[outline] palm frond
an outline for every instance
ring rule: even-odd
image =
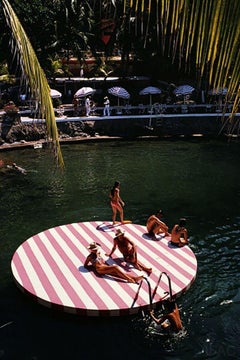
[[[40,105],[42,115],[45,117],[46,121],[47,135],[49,140],[53,142],[54,153],[58,164],[62,167],[64,165],[59,142],[58,133],[54,111],[50,94],[50,88],[48,84],[47,79],[40,65],[36,55],[28,37],[27,36],[16,14],[7,0],[2,0],[3,8],[7,22],[12,32],[14,41],[14,49],[17,49],[17,52],[21,68],[24,75],[27,79],[27,81],[32,93],[38,101]]]

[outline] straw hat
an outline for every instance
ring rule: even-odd
[[[121,235],[124,235],[125,232],[123,230],[119,229],[117,229],[115,233],[116,238],[117,237]]]
[[[92,251],[94,251],[98,250],[98,249],[100,245],[101,244],[95,243],[97,242],[93,242],[89,244],[88,249]]]

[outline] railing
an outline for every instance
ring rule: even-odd
[[[161,272],[157,283],[155,288],[152,294],[152,301],[157,291],[157,289],[160,284],[162,277],[162,275],[165,275],[166,276],[168,280],[169,292],[164,292],[164,294],[170,295],[170,300],[172,300],[172,292],[171,279],[167,273],[165,272]]]
[[[190,113],[213,113],[232,112],[232,104],[226,105],[228,106],[213,104],[177,104],[161,104],[145,105],[141,104],[135,105],[128,105],[110,106],[110,111],[111,115],[146,115],[169,114],[176,114],[180,113],[185,114]],[[85,106],[79,106],[74,108],[74,106],[70,104],[64,105],[63,103],[64,113],[75,111],[81,114],[85,114]],[[103,116],[103,106],[94,106],[93,111],[94,115]]]
[[[148,286],[149,300],[150,309],[152,309],[152,303],[154,298],[156,294],[162,278],[162,275],[164,275],[167,277],[168,283],[169,291],[165,291],[163,297],[158,300],[161,301],[167,297],[168,295],[170,296],[170,300],[172,300],[172,292],[171,279],[167,273],[165,272],[161,272],[158,279],[157,283],[152,293],[151,288],[151,286],[149,280],[145,277],[140,281],[138,289],[132,303],[131,308],[133,308],[136,302],[139,295],[140,290],[144,281],[146,281]]]
[[[164,104],[160,104],[146,105],[141,104],[135,105],[110,106],[110,116],[136,116],[140,115],[149,116],[150,120],[152,116],[156,117],[156,115],[165,115],[169,114],[173,116],[177,114],[214,114],[231,113],[232,109],[232,105],[224,106],[209,104],[170,104],[172,105]],[[80,106],[76,107],[72,104],[62,104],[60,107],[55,109],[55,115],[58,117],[84,117],[86,112],[85,111],[85,106]],[[31,106],[20,106],[19,109],[20,114],[32,114],[37,113],[36,104],[31,104]],[[104,106],[94,106],[90,112],[90,116],[94,116],[103,117]],[[236,112],[240,112],[240,110]]]

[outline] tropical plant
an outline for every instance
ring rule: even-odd
[[[49,70],[50,76],[52,76],[54,80],[57,76],[61,76],[64,75],[63,64],[61,60],[57,56],[53,57],[49,56],[48,58],[49,64]]]
[[[53,0],[56,8],[56,43],[58,49],[66,49],[68,57],[70,52],[77,56],[80,61],[82,57],[83,50],[85,50],[89,44],[94,44],[94,40],[92,32],[92,29],[94,21],[94,14],[90,5],[88,1],[72,0]],[[93,51],[95,46],[92,46]]]
[[[16,49],[22,72],[25,76],[28,84],[35,99],[37,99],[40,105],[41,112],[46,120],[46,125],[48,138],[52,140],[55,155],[57,162],[60,166],[63,166],[63,160],[60,147],[57,128],[54,111],[50,94],[50,89],[45,75],[40,65],[36,55],[30,42],[18,18],[7,0],[2,0],[3,8],[7,22],[12,32],[14,40],[13,47],[14,51]]]
[[[234,99],[233,113],[230,119],[229,125],[229,132],[233,131],[238,125],[240,120],[234,117],[234,112],[239,109],[240,101],[240,89],[239,85],[240,63],[239,51],[240,37],[240,2],[232,0],[128,0],[123,0],[124,5],[123,16],[124,22],[128,21],[128,26],[124,27],[128,30],[132,20],[134,24],[135,38],[142,41],[143,48],[147,48],[154,38],[157,45],[156,51],[161,50],[161,54],[172,58],[172,62],[177,61],[179,68],[183,68],[185,71],[195,64],[195,69],[199,76],[199,83],[204,79],[208,88],[228,87],[228,99]]]
[[[9,84],[14,84],[16,82],[16,78],[15,75],[10,74],[8,67],[8,65],[6,61],[5,61],[1,63],[0,64],[0,83],[3,82]]]

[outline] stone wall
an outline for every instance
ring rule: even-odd
[[[179,136],[181,135],[190,136],[194,134],[200,134],[213,137],[218,136],[219,132],[222,127],[223,121],[221,116],[216,117],[196,116],[161,117],[151,119],[147,118],[135,119],[120,119],[89,121],[83,121],[67,122],[58,123],[58,129],[60,138],[88,137],[97,135],[102,136],[136,137],[143,136]],[[46,139],[46,129],[45,124],[34,123],[32,124],[22,124],[19,116],[11,117],[4,115],[0,124],[0,145],[4,143],[12,143],[22,141],[38,141],[42,139]]]

